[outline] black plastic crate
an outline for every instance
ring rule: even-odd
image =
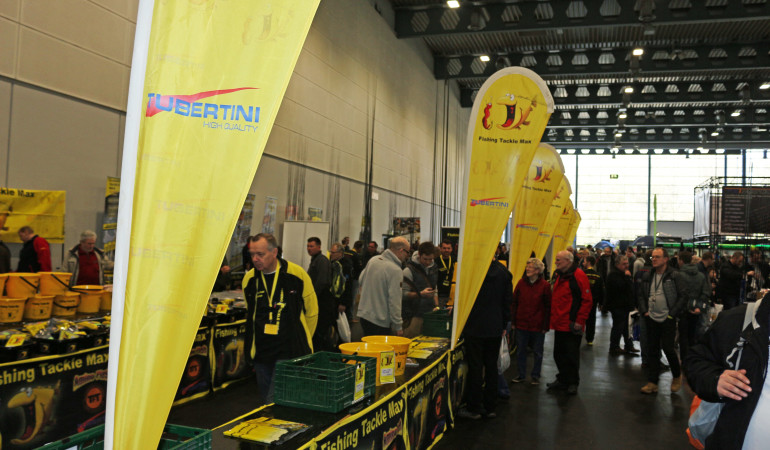
[[[363,398],[373,395],[375,390],[376,372],[376,358],[327,352],[318,352],[309,355],[277,363],[274,378],[274,400],[276,404],[327,412],[338,412],[353,404],[355,381],[356,363],[365,364],[364,392]]]

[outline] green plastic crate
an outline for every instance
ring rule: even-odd
[[[426,336],[437,337],[451,338],[453,315],[446,309],[424,313],[423,320],[422,334]]]
[[[208,450],[212,448],[211,430],[167,424],[164,429],[158,449],[163,450],[193,450],[204,449]],[[104,446],[104,425],[100,425],[56,442],[48,443],[37,450],[102,450]]]
[[[376,375],[376,358],[327,352],[319,352],[277,363],[273,380],[274,384],[274,400],[276,404],[326,412],[338,412],[353,404],[356,365],[348,362],[359,362],[365,364],[364,398],[374,394]]]

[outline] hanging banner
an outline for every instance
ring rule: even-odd
[[[570,230],[567,234],[566,242],[570,245],[574,246],[574,242],[576,237],[576,234],[582,219],[578,211],[573,209],[573,214],[574,216],[570,224]]]
[[[564,166],[558,153],[551,145],[541,143],[536,152],[520,195],[514,209],[514,220],[512,244],[510,251],[510,264],[509,268],[516,281],[523,274],[526,264],[535,246],[539,232],[545,221],[558,188],[564,176]]]
[[[567,235],[570,231],[570,226],[574,217],[573,211],[574,211],[573,205],[571,200],[568,200],[567,203],[563,209],[553,233],[553,253],[554,255],[560,251],[565,250],[569,245],[567,239]]]
[[[44,238],[50,243],[64,243],[64,220],[66,201],[66,191],[48,191],[5,188],[0,188],[0,238],[3,242],[22,243],[17,231],[24,226],[30,226],[36,234]]]
[[[202,314],[253,179],[272,126],[317,7],[320,0],[281,2],[262,0],[232,0],[225,2],[202,2],[183,0],[140,0],[129,95],[119,211],[110,354],[110,373],[105,448],[139,449],[156,448],[185,367]]]
[[[465,183],[465,203],[462,212],[455,308],[452,347],[461,333],[486,273],[501,235],[509,219],[536,150],[554,107],[553,99],[544,81],[534,71],[519,67],[509,67],[495,73],[481,87],[475,99],[468,131],[468,159]]]
[[[14,362],[0,365],[0,383],[2,387],[0,399],[0,449],[31,449],[40,447],[46,443],[56,441],[104,423],[105,398],[107,374],[108,347],[102,346],[65,355],[57,355]]]
[[[114,177],[107,177],[105,193],[105,203],[102,230],[102,242],[105,255],[109,260],[113,260],[116,246],[116,236],[118,212],[120,185],[120,178]]]
[[[565,175],[560,183],[545,220],[538,233],[538,237],[534,247],[537,259],[544,259],[548,247],[552,240],[553,233],[560,218],[564,208],[572,192],[569,181]]]

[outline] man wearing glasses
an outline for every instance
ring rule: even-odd
[[[647,333],[648,375],[648,383],[640,389],[643,394],[650,394],[657,393],[660,370],[660,355],[661,347],[669,362],[672,374],[671,393],[678,392],[681,387],[681,371],[679,359],[675,349],[675,343],[677,318],[686,305],[687,296],[684,284],[680,279],[679,273],[668,266],[668,254],[664,248],[655,248],[652,253],[652,270],[644,274],[639,287],[639,312],[645,321]]]
[[[359,319],[365,336],[374,335],[403,335],[401,310],[402,298],[402,291],[401,286],[403,279],[402,264],[409,256],[409,243],[404,237],[393,237],[389,243],[389,248],[382,253],[371,258],[359,278],[360,288],[360,302],[358,312]]]

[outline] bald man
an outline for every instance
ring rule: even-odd
[[[402,291],[401,286],[403,279],[402,266],[409,256],[409,243],[404,237],[395,237],[390,240],[388,249],[381,254],[372,257],[359,277],[360,289],[360,302],[358,310],[358,316],[365,336],[374,335],[403,335],[401,305],[402,307]]]

